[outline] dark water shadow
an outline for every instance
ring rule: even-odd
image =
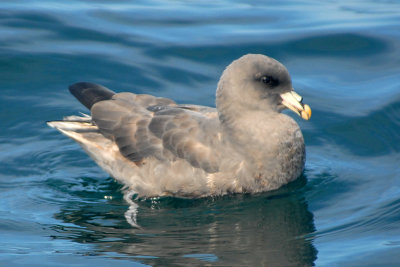
[[[234,44],[230,43],[205,46],[194,46],[152,47],[147,50],[146,54],[155,58],[162,58],[166,56],[172,56],[186,58],[190,57],[198,62],[203,62],[217,64],[223,63],[227,64],[233,60],[247,53],[258,53],[268,55],[281,60],[288,58],[293,55],[299,56],[337,58],[337,57],[356,58],[361,58],[372,54],[376,55],[388,52],[390,49],[389,45],[384,40],[371,36],[353,33],[338,33],[334,34],[320,34],[313,36],[302,36],[298,38],[276,42],[267,42],[253,43],[249,44],[243,43]]]
[[[359,156],[384,155],[391,153],[400,151],[399,135],[400,127],[400,99],[398,99],[363,117],[349,118],[341,123],[327,129],[328,134],[335,137],[335,142],[345,147],[352,147],[352,152]]]
[[[314,109],[314,115],[313,119],[310,123],[318,126],[313,128],[316,130],[305,130],[304,135],[308,145],[318,146],[324,143],[331,143],[352,154],[362,157],[380,156],[392,153],[396,153],[400,151],[399,135],[400,127],[400,97],[391,101],[385,105],[363,116],[358,116],[354,117],[342,115],[323,110]],[[312,138],[317,136],[319,138]]]
[[[81,41],[85,40],[90,41],[106,43],[116,43],[124,45],[133,45],[136,47],[147,47],[151,44],[140,41],[140,38],[136,36],[124,36],[93,29],[88,29],[86,24],[82,27],[73,26],[64,22],[65,18],[57,17],[57,14],[49,14],[43,11],[36,11],[30,10],[30,12],[6,11],[0,11],[0,24],[13,29],[46,30],[46,35],[41,37],[43,39],[69,41]],[[11,43],[3,42],[0,46],[10,46],[17,40],[13,39]],[[26,39],[25,43],[28,42]]]
[[[315,230],[312,213],[308,210],[308,206],[304,196],[304,186],[307,178],[303,177],[295,182],[273,192],[254,195],[235,195],[213,198],[196,199],[162,198],[139,201],[138,222],[142,229],[134,229],[126,222],[124,216],[127,206],[114,182],[109,182],[109,188],[103,188],[99,195],[113,196],[110,200],[100,200],[96,203],[83,201],[66,204],[54,217],[68,225],[53,227],[55,239],[65,239],[87,244],[95,244],[95,255],[110,255],[114,258],[130,259],[155,266],[286,266],[312,266],[318,252],[312,244],[312,235]],[[71,194],[84,198],[88,193],[81,194],[75,190]]]

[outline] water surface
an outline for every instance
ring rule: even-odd
[[[4,0],[0,5],[0,219],[0,264],[6,266],[30,265],[69,266],[79,263],[83,266],[123,266],[127,264],[159,266],[302,266],[398,266],[400,249],[400,59],[400,4],[396,1],[259,1],[106,1],[76,0],[65,2],[51,0],[19,1]],[[124,217],[129,205],[123,198],[124,188],[96,166],[77,144],[46,126],[45,122],[86,111],[68,92],[67,86],[78,81],[89,81],[102,84],[114,90],[146,93],[172,98],[179,102],[213,106],[216,84],[225,66],[245,53],[262,53],[277,59],[286,65],[292,76],[294,87],[314,110],[311,121],[297,120],[303,131],[307,147],[306,171],[298,180],[276,191],[255,195],[238,195],[190,200],[163,198],[138,201],[137,222],[142,228],[133,228]]]

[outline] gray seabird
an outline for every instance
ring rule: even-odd
[[[79,143],[88,154],[110,175],[141,197],[169,196],[190,197],[198,197],[236,193],[253,193],[277,189],[300,176],[304,168],[305,158],[304,140],[298,124],[290,117],[280,112],[285,108],[289,108],[307,121],[311,115],[310,107],[302,103],[302,98],[293,90],[290,76],[286,68],[279,62],[265,55],[248,54],[232,62],[224,71],[218,84],[216,95],[216,108],[193,105],[180,105],[169,99],[142,94],[125,93],[116,93],[102,86],[85,82],[77,83],[69,87],[71,93],[91,111],[91,116],[69,116],[60,121],[52,121],[48,124]]]

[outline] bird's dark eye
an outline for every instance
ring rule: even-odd
[[[263,76],[261,79],[262,82],[266,84],[270,84],[272,80],[271,77],[267,76]]]

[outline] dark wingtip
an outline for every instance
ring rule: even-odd
[[[79,82],[69,86],[69,90],[71,94],[77,98],[82,104],[90,110],[92,106],[96,103],[100,101],[107,100],[111,99],[115,92],[105,87],[93,83],[85,82]]]

